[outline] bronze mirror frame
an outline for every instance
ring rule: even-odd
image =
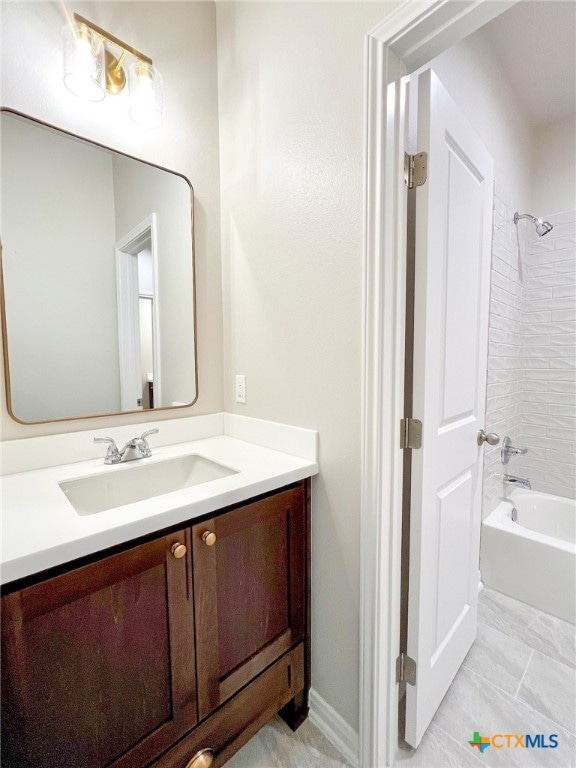
[[[199,396],[198,381],[198,358],[196,276],[195,243],[194,229],[195,197],[193,185],[187,177],[180,173],[113,148],[101,143],[59,127],[17,110],[0,106],[0,112],[14,115],[28,120],[40,126],[51,129],[67,136],[117,154],[156,169],[170,173],[183,179],[190,189],[191,202],[190,209],[191,214],[192,274],[193,327],[194,351],[194,375],[195,397],[190,403],[174,406],[162,406],[148,410],[140,409],[80,415],[31,421],[22,420],[14,414],[12,407],[9,356],[2,253],[2,244],[0,235],[0,322],[2,334],[3,368],[7,410],[9,415],[15,422],[25,425],[43,424],[136,414],[152,414],[161,411],[189,408],[197,402]]]

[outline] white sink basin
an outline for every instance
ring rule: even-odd
[[[139,460],[132,466],[119,466],[97,474],[60,482],[59,486],[79,515],[90,515],[175,491],[236,474],[237,471],[196,454],[149,463],[148,459]]]

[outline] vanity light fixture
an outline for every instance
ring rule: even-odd
[[[102,101],[106,94],[116,95],[122,92],[128,80],[128,108],[131,119],[138,124],[150,128],[157,128],[162,124],[163,95],[161,74],[155,68],[150,58],[76,13],[73,18],[63,29],[64,82],[67,88],[77,96],[92,101]],[[128,58],[128,79],[124,67]]]

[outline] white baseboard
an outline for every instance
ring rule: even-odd
[[[359,765],[359,740],[358,733],[312,688],[309,695],[310,720],[341,753],[348,762],[355,767]]]

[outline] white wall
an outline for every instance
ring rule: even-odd
[[[533,130],[524,116],[516,94],[507,81],[488,41],[485,31],[481,29],[437,57],[428,66],[432,67],[473,127],[493,158],[495,179],[503,185],[519,207],[528,210],[531,200]]]
[[[186,181],[180,177],[120,156],[114,156],[113,163],[117,241],[122,238],[153,213],[156,213],[158,257],[158,297],[159,322],[161,386],[161,402],[155,399],[155,406],[192,402],[195,397],[194,313],[193,298],[193,256],[191,226],[191,192]]]
[[[152,295],[154,292],[154,285],[153,264],[151,248],[147,247],[137,254],[138,264],[138,289],[140,294]]]
[[[358,725],[360,460],[363,213],[364,72],[364,35],[392,9],[393,3],[217,3],[218,22],[223,264],[225,325],[225,404],[232,412],[319,429],[321,475],[313,483],[312,518],[313,687],[356,729]],[[235,373],[247,374],[247,405],[236,405],[233,394]]]
[[[58,134],[9,114],[1,114],[1,224],[11,376],[13,413],[22,421],[33,421],[119,411],[120,404],[114,239],[114,206],[111,159],[107,152]]]
[[[532,194],[529,212],[543,219],[549,213],[572,211],[576,206],[576,115],[572,115],[567,118],[553,123],[540,125],[536,130],[533,157]]]
[[[126,94],[95,104],[81,101],[68,92],[62,82],[61,29],[64,23],[64,6],[56,2],[13,2],[2,4],[1,50],[2,78],[0,82],[3,106],[10,107],[137,157],[183,173],[194,185],[196,196],[196,275],[198,287],[197,316],[198,320],[199,400],[192,409],[31,426],[18,425],[8,417],[2,393],[1,428],[3,439],[13,439],[42,434],[143,422],[150,423],[157,419],[212,412],[222,410],[222,348],[218,120],[215,7],[213,2],[146,2],[66,3],[68,13],[78,12],[151,56],[163,76],[165,96],[164,123],[160,129],[149,130],[136,126],[127,115]]]

